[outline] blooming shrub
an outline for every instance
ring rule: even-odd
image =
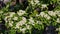
[[[13,6],[12,4],[10,8],[10,4],[11,4],[11,2],[8,2],[5,7],[3,7],[0,9],[0,34],[60,34],[60,0],[26,0],[25,2],[23,2],[24,0],[22,1],[22,0],[20,0],[20,3],[22,3],[22,4],[17,4]],[[26,1],[28,1],[26,2]],[[25,4],[25,3],[27,3]],[[26,4],[28,4],[26,5]],[[1,25],[2,24],[2,25]],[[4,25],[4,26],[3,26]]]

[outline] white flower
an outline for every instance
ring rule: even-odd
[[[32,5],[33,6],[37,5],[35,4],[40,5],[39,0],[31,0],[30,2]]]
[[[59,19],[58,17],[56,22],[60,23],[60,17]]]
[[[23,21],[21,21],[17,23],[16,26],[18,29],[20,25],[21,26],[25,24],[25,22]]]
[[[20,28],[20,31],[24,33],[25,33],[26,29],[27,28]]]
[[[6,16],[4,19],[6,23],[7,22],[11,20],[10,16]]]
[[[24,17],[22,17],[22,21],[26,22],[26,18]]]
[[[20,11],[16,13],[20,16],[21,16],[25,14],[25,11],[21,10],[18,10]]]
[[[33,6],[34,2],[32,1],[30,1]]]
[[[51,17],[47,14],[46,14],[43,16],[49,20],[50,18]]]
[[[9,26],[12,27],[13,25],[13,21],[9,21]]]
[[[18,20],[18,17],[14,17],[13,20]]]
[[[52,11],[48,11],[48,14],[52,16],[56,16],[56,13]]]
[[[46,4],[42,4],[42,7],[47,7],[47,5]]]
[[[15,29],[18,28],[19,29],[20,24],[18,23],[17,22]]]
[[[35,0],[35,4],[38,4],[39,2],[39,0]]]
[[[44,17],[45,13],[43,12],[41,12],[40,15],[42,17]]]
[[[51,17],[47,14],[43,12],[42,13],[41,11],[40,16],[48,19],[48,21]]]
[[[46,4],[42,4],[42,7],[40,8],[46,8],[48,6]]]
[[[45,18],[49,19],[48,20],[52,17],[49,16]]]
[[[9,12],[10,17],[14,17],[12,16],[16,13],[14,12]]]
[[[55,11],[55,12],[60,18],[60,11]]]
[[[24,25],[26,25],[26,29],[30,29],[29,30],[31,29],[30,25],[26,24]]]
[[[26,18],[24,17],[22,17],[22,20],[18,22],[17,21],[16,28],[18,28],[26,23]]]
[[[32,17],[30,17],[29,21],[32,23],[34,23],[34,21]]]
[[[30,29],[30,27],[31,26],[27,25],[27,29]]]
[[[30,17],[29,22],[29,24],[35,25],[33,24],[35,23],[32,17]]]

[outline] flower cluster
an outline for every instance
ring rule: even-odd
[[[49,32],[47,32],[48,33],[50,32],[51,33],[51,31],[50,30],[52,30],[52,28],[56,27],[56,29],[54,31],[59,31],[58,33],[60,32],[60,10],[59,9],[60,7],[57,7],[60,6],[60,4],[59,3],[54,3],[52,2],[52,3],[45,3],[43,2],[44,0],[42,1],[42,0],[28,0],[28,6],[27,5],[25,5],[27,2],[26,2],[27,0],[25,1],[23,0],[24,2],[23,1],[21,5],[19,3],[16,6],[15,5],[13,7],[10,8],[15,9],[11,11],[9,9],[10,6],[9,7],[4,7],[0,10],[0,23],[4,23],[5,26],[6,26],[6,29],[5,32],[2,31],[2,32],[5,33],[7,30],[9,34],[12,34],[13,33],[13,34],[16,34],[19,33],[20,34],[22,32],[24,34],[28,33],[28,34],[33,34],[33,33],[39,34],[44,32],[44,30],[48,30]],[[23,9],[23,7],[26,7]],[[47,2],[49,2],[48,0]],[[58,9],[57,11],[56,9]],[[46,28],[48,26],[48,28]],[[24,4],[24,3],[26,3]],[[21,6],[22,5],[22,7]],[[55,6],[55,5],[57,5]],[[19,7],[17,8],[17,7]],[[35,8],[33,9],[33,8]],[[49,29],[51,29],[49,30]],[[18,32],[16,33],[16,32]],[[22,0],[21,1],[22,1]],[[6,1],[7,2],[7,1]],[[50,2],[51,2],[51,1]],[[58,1],[59,2],[59,1]],[[9,4],[8,4],[9,5]],[[24,6],[23,5],[24,5]],[[4,21],[4,22],[3,22]],[[2,27],[2,26],[1,26]],[[36,32],[37,31],[37,32]],[[19,33],[20,32],[20,33]],[[45,33],[46,33],[46,32]],[[6,34],[7,34],[7,33]]]

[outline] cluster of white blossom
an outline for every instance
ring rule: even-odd
[[[9,23],[8,23],[10,27],[12,27],[14,22],[13,21],[9,21]]]
[[[29,2],[33,5],[31,6],[40,5],[39,0],[32,0]]]
[[[21,10],[18,10],[20,11],[16,13],[20,16],[21,16],[25,14],[25,11]]]
[[[23,16],[26,12],[22,10],[20,10],[16,13],[15,12],[8,12],[8,13],[3,14],[5,15],[5,18],[4,19],[6,23],[8,23],[10,28],[11,27],[14,26],[13,24],[15,23],[14,21],[17,21],[20,18],[21,20],[18,21],[18,22],[16,22],[16,24],[14,28],[16,29],[18,28],[21,32],[25,33],[26,30],[29,29],[30,30],[31,29],[31,26],[27,24],[31,24],[31,25],[35,26],[35,24],[39,24],[39,25],[42,25],[43,23],[42,21],[39,20],[35,20],[35,18],[33,18],[32,16],[29,17],[29,19],[27,19],[26,17]],[[40,14],[36,14],[35,17],[42,17],[42,18],[46,18],[47,20],[50,20],[51,18],[50,16],[56,16],[57,15],[57,16],[60,16],[60,11],[49,11],[46,14],[45,12],[40,12]],[[57,20],[56,21],[57,23],[60,23],[60,18],[57,18]],[[25,27],[24,28],[22,28],[23,25],[25,25]],[[19,16],[16,16],[16,14]],[[12,19],[14,20],[13,22]],[[27,23],[27,22],[29,22]],[[2,12],[1,12],[2,13]],[[18,17],[19,17],[19,18]],[[21,17],[21,18],[20,18]]]
[[[31,17],[30,16],[29,23],[30,24],[34,25],[35,23],[33,18]]]
[[[16,28],[18,28],[26,23],[26,18],[24,17],[22,17],[22,20],[18,22],[17,21]]]
[[[6,17],[4,18],[5,22],[9,24],[10,28],[11,26],[12,28],[14,21],[11,20],[13,20],[17,21],[19,19],[18,16],[17,17],[15,12],[9,12],[4,14]],[[19,24],[20,25],[24,24],[26,22],[26,18],[24,17],[22,17],[23,20],[18,22],[18,24],[17,25]],[[20,16],[21,16],[26,12],[22,10],[18,10],[20,11],[16,13]],[[17,26],[17,27],[18,27],[19,26]]]
[[[18,20],[18,17],[14,17],[13,20]]]
[[[52,11],[48,11],[48,14],[51,16],[56,16],[56,13]]]
[[[14,15],[16,14],[14,12],[11,12],[3,14],[5,15],[5,18],[4,19],[6,23],[8,23],[9,26],[12,27],[14,22],[15,21],[12,21],[13,14]]]
[[[41,6],[42,10],[43,8],[47,8],[47,5],[46,4],[42,4],[42,8]]]
[[[31,30],[31,26],[26,24],[26,27],[22,28],[20,26],[20,31],[23,33],[25,33],[27,29],[30,30]]]
[[[20,30],[23,34],[24,32],[25,34],[26,28],[20,28]]]
[[[60,18],[60,11],[55,10],[57,11],[55,11],[56,15],[58,15]]]
[[[6,13],[5,10],[2,11],[2,10],[0,10],[0,22],[3,22],[1,21],[1,16],[5,20],[5,24],[8,25],[6,27],[8,27],[8,28],[11,27],[11,29],[15,29],[17,31],[17,28],[20,31],[24,34],[26,32],[26,30],[31,30],[34,27],[37,28],[38,30],[41,30],[39,29],[39,26],[40,28],[44,29],[44,27],[45,25],[43,23],[45,23],[46,25],[49,25],[51,22],[53,22],[52,24],[55,24],[55,22],[56,22],[57,24],[60,24],[60,11],[57,10],[56,11],[53,10],[50,11],[48,10],[49,9],[49,7],[47,7],[48,6],[48,4],[41,3],[44,1],[40,2],[40,0],[28,0],[29,3],[27,7],[27,9],[23,10],[21,8],[19,11],[16,11],[16,12],[10,12],[10,11],[7,11],[8,9],[6,10]],[[4,0],[4,3],[10,2],[11,0]],[[60,27],[59,28],[56,28],[57,31],[60,31]],[[24,0],[19,0],[19,2],[24,1]],[[9,5],[6,6],[9,7]],[[46,31],[48,28],[46,28]],[[22,5],[24,5],[23,3]],[[24,8],[25,6],[23,6]],[[31,11],[30,13],[29,11]],[[43,25],[43,28],[42,28]],[[30,6],[30,5],[32,5]],[[33,7],[31,8],[31,7]],[[37,9],[37,8],[39,8]],[[38,14],[38,13],[40,13]],[[54,22],[54,21],[56,21]],[[41,27],[40,26],[41,25]],[[36,26],[38,26],[36,27]],[[2,0],[1,0],[2,1]],[[26,4],[26,3],[25,3]],[[20,5],[19,5],[20,6]],[[15,7],[15,6],[14,6]],[[5,8],[5,7],[4,7]],[[53,7],[52,7],[53,8]],[[33,8],[33,9],[32,8]],[[46,8],[47,8],[47,9]],[[32,10],[31,10],[32,9]],[[44,10],[43,9],[44,9]],[[46,10],[45,9],[46,9]],[[27,11],[28,11],[28,12]],[[40,12],[39,12],[40,11]]]
[[[51,17],[47,14],[45,12],[41,12],[40,15],[40,16],[45,18],[49,20]]]
[[[56,11],[58,10],[54,11],[48,11],[48,13],[50,16],[54,16],[58,15],[60,18],[60,11]]]

